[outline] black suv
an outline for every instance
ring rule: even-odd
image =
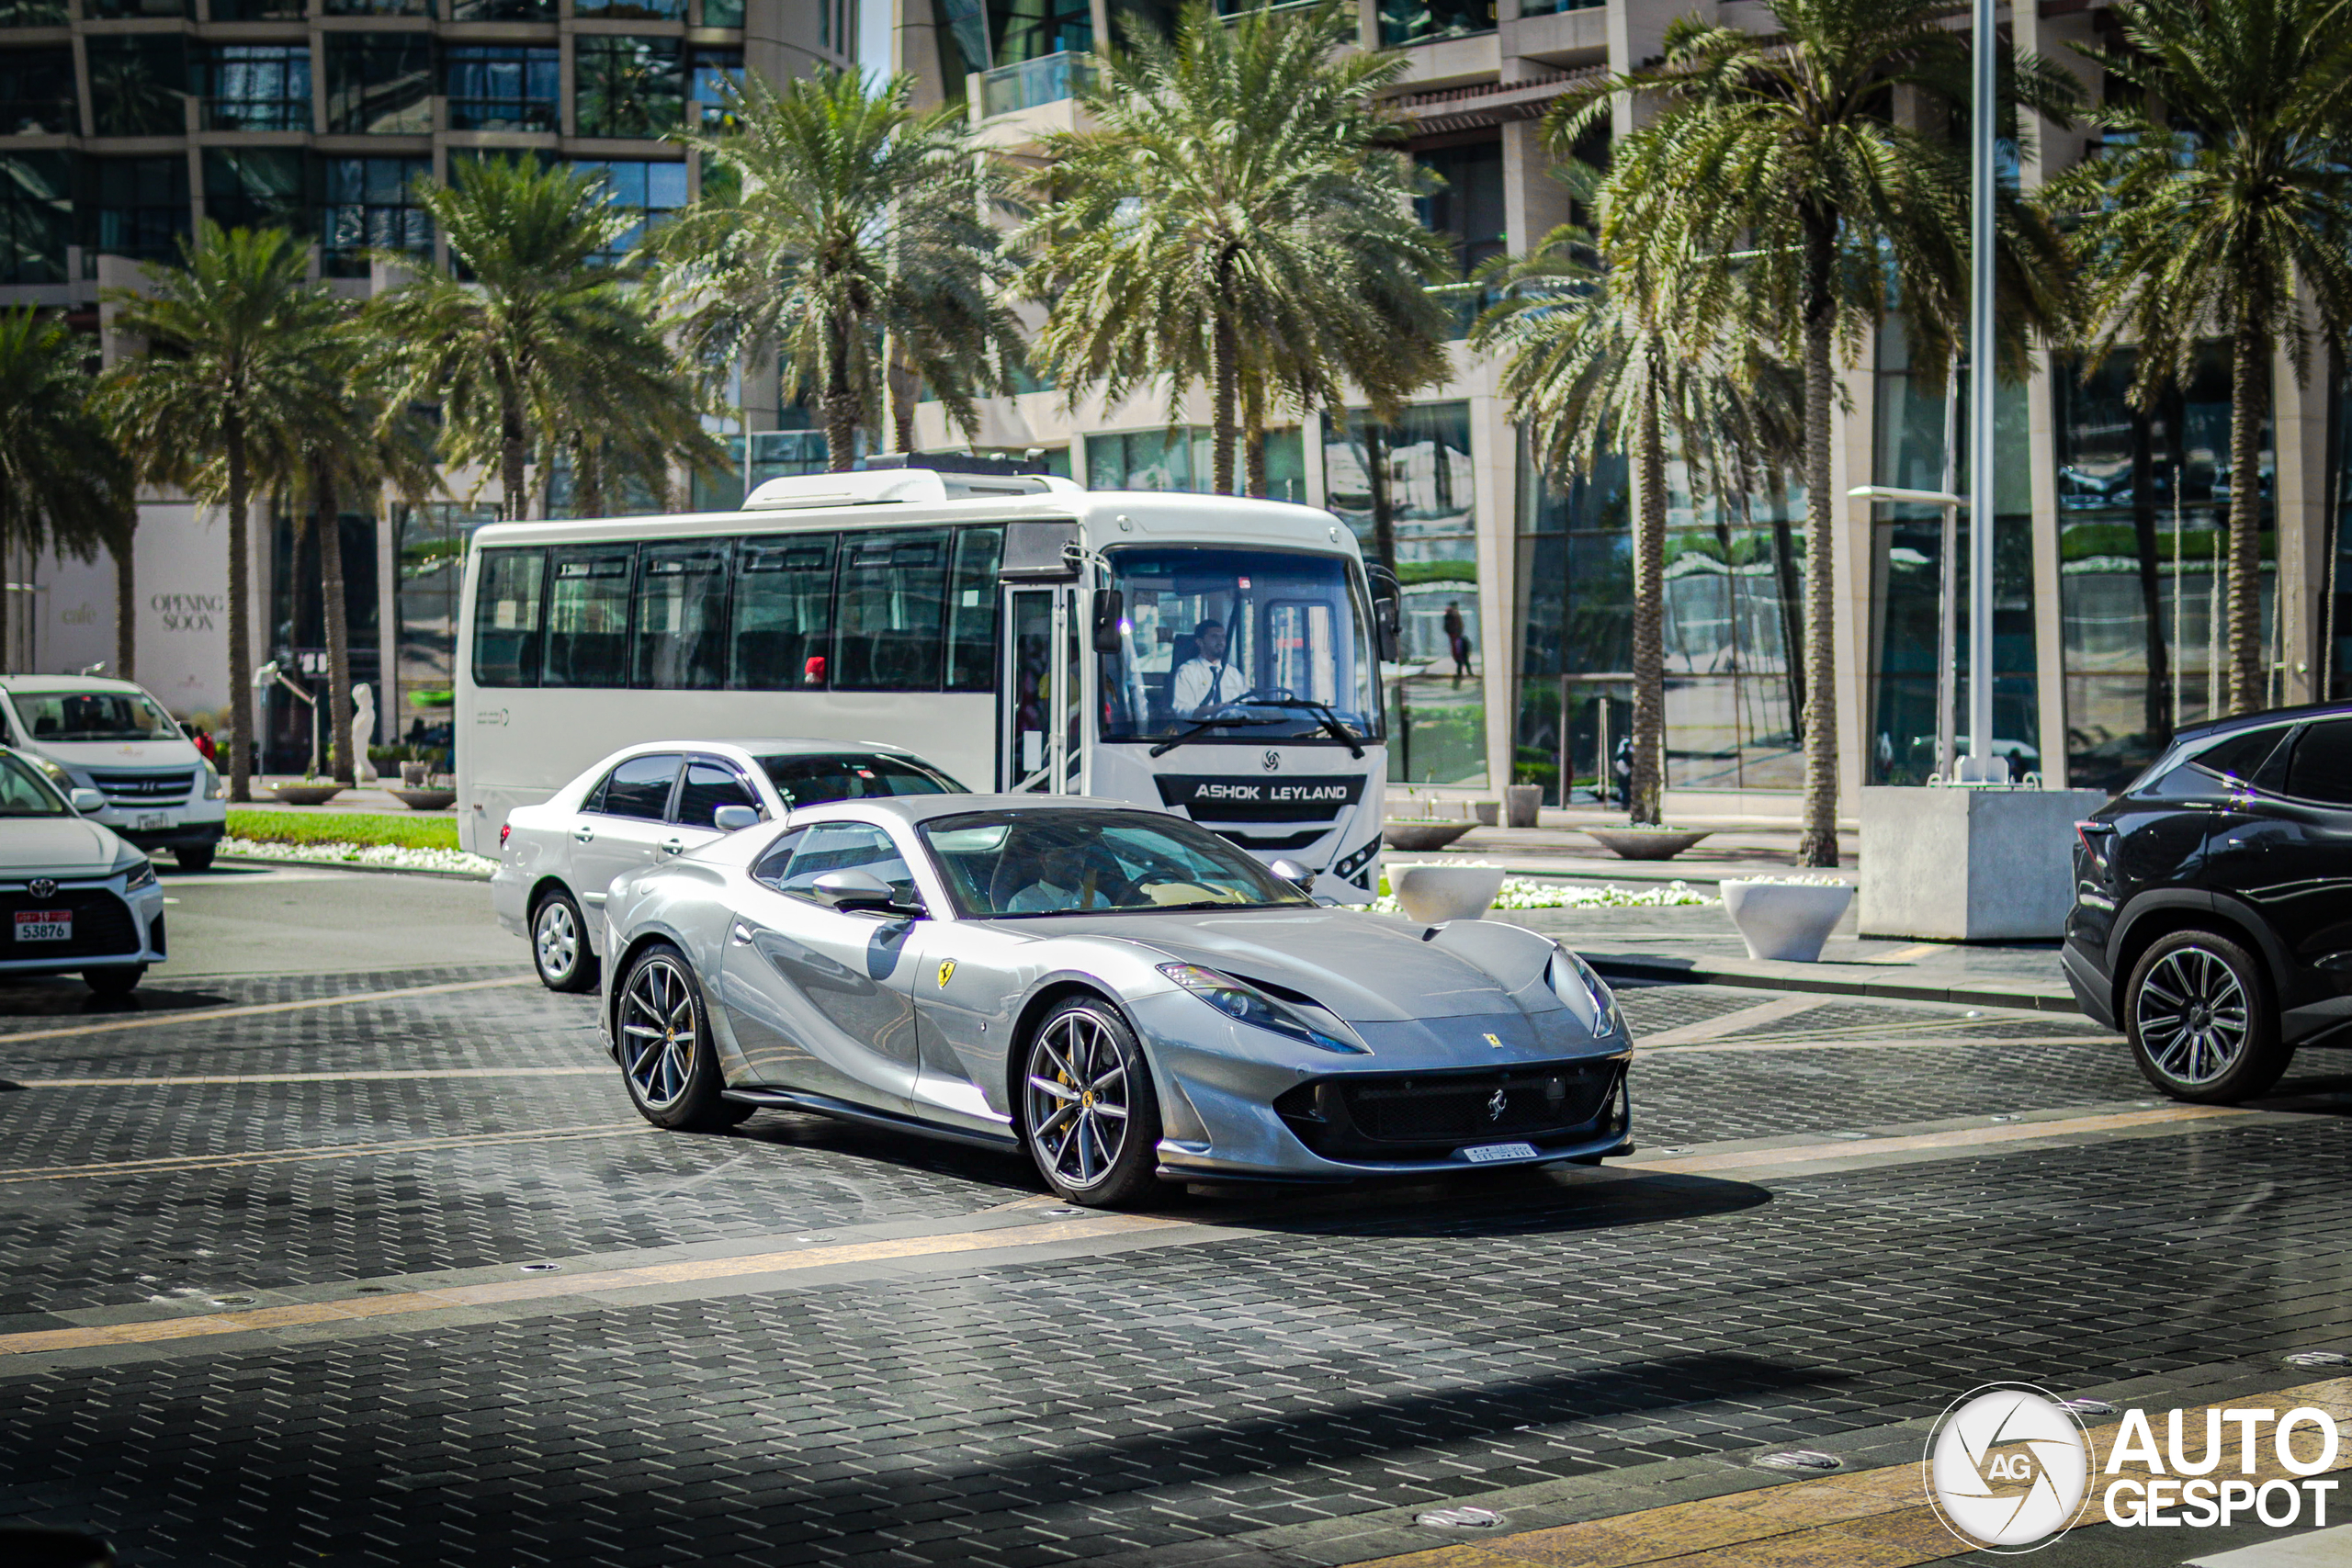
[[[2183,729],[2166,753],[2090,820],[2078,824],[2075,899],[2063,952],[2064,972],[2086,1014],[2127,1034],[2143,1075],[2169,1096],[2192,1101],[2228,1102],[2259,1095],[2278,1080],[2299,1043],[2352,1042],[2338,1032],[2352,1021],[2352,705],[2270,711]]]

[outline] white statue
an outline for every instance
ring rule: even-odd
[[[352,697],[355,706],[352,727],[355,782],[362,786],[378,783],[379,775],[368,756],[368,749],[374,739],[377,727],[375,705],[371,685],[360,682],[352,688]]]

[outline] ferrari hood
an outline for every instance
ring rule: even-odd
[[[1021,922],[1025,932],[1043,938],[1102,937],[1136,942],[1184,961],[1305,994],[1349,1022],[1391,1022],[1513,1012],[1519,1007],[1495,976],[1422,936],[1425,928],[1393,919],[1317,906],[1250,911],[1078,917]]]
[[[13,880],[33,875],[85,877],[107,874],[119,857],[119,840],[107,828],[77,817],[50,817],[42,818],[11,818],[0,822],[0,876]]]

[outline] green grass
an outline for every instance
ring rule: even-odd
[[[386,814],[230,810],[225,829],[230,836],[255,841],[303,844],[339,842],[457,851],[459,845],[453,818],[411,818]]]

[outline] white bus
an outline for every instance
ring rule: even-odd
[[[543,800],[609,751],[636,741],[770,736],[892,744],[910,749],[974,790],[1088,795],[1182,811],[1269,861],[1286,857],[1317,873],[1315,890],[1346,901],[1364,901],[1376,885],[1386,760],[1378,663],[1394,637],[1393,604],[1374,603],[1353,534],[1328,513],[1290,503],[1169,493],[1090,492],[1058,478],[902,467],[770,480],[736,513],[497,525],[478,531],[468,556],[457,661],[455,751],[462,842],[492,855],[509,810]]]

